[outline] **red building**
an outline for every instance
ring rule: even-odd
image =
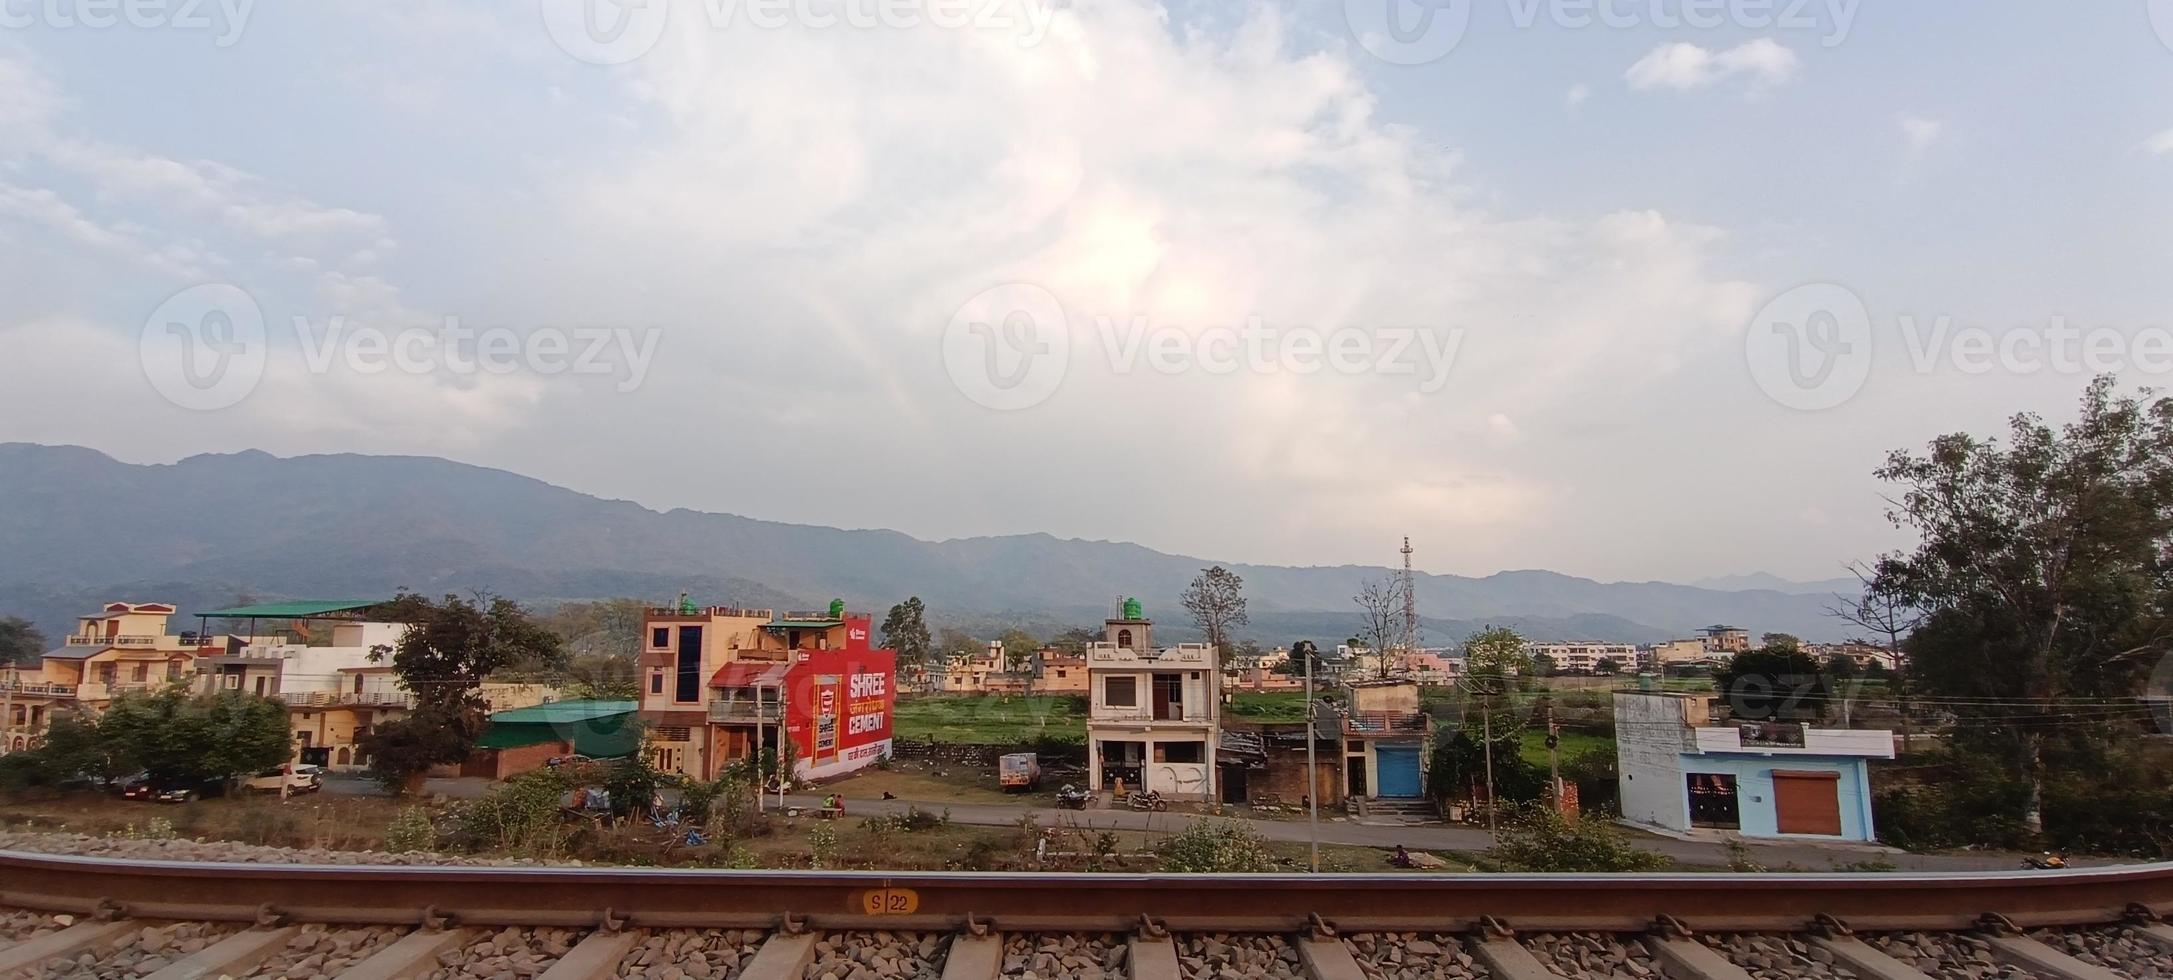
[[[889,754],[896,687],[894,652],[871,647],[870,616],[847,612],[835,601],[828,611],[775,613],[769,610],[682,607],[652,610],[647,618],[642,716],[651,726],[646,754],[659,769],[713,779],[729,764],[758,759],[782,737],[791,739],[794,775],[803,780],[839,776],[870,764]]]

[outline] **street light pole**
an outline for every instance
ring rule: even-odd
[[[1309,842],[1309,866],[1312,873],[1319,873],[1318,835],[1318,782],[1317,778],[1314,721],[1315,708],[1313,675],[1314,645],[1308,640],[1293,644],[1293,655],[1304,656],[1305,702],[1305,729],[1308,820]]]

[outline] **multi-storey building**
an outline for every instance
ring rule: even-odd
[[[1086,652],[1090,703],[1088,726],[1089,783],[1100,789],[1146,789],[1175,799],[1212,800],[1222,675],[1214,646],[1192,642],[1162,649],[1153,645],[1151,620],[1145,619],[1137,599],[1126,599],[1119,616],[1105,621],[1104,640],[1091,644]]]
[[[1750,632],[1744,628],[1717,624],[1700,630],[1708,654],[1729,656],[1749,651],[1751,647]]]
[[[1548,658],[1556,672],[1570,674],[1591,674],[1599,671],[1601,661],[1611,659],[1617,669],[1623,672],[1633,672],[1638,662],[1638,651],[1636,645],[1595,642],[1569,642],[1565,643],[1531,643],[1526,646],[1526,655],[1536,660],[1541,657]]]
[[[1801,723],[1750,721],[1726,725],[1714,724],[1713,695],[1616,692],[1614,698],[1621,810],[1627,820],[1672,830],[1760,837],[1803,836],[1863,841],[1875,840],[1868,760],[1894,758],[1893,732],[1878,730],[1817,729]]]
[[[233,652],[199,658],[195,683],[199,690],[240,690],[285,701],[294,740],[294,760],[340,770],[361,769],[369,762],[361,741],[375,726],[403,716],[415,705],[413,695],[401,689],[390,664],[373,658],[374,651],[395,647],[407,628],[405,624],[354,620],[330,621],[328,643],[313,646],[276,639],[252,643]],[[281,608],[330,607],[338,603],[293,603]]]
[[[1431,716],[1421,710],[1418,680],[1409,677],[1351,681],[1346,685],[1347,703],[1340,716],[1346,794],[1351,797],[1388,798],[1415,798],[1424,795],[1424,781],[1433,726]]]
[[[870,616],[847,612],[837,600],[827,611],[778,613],[769,609],[697,608],[690,603],[650,610],[645,620],[640,717],[650,725],[646,751],[653,764],[664,770],[713,780],[729,765],[775,756],[787,738],[796,779],[821,779],[866,766],[888,754],[895,685],[893,651],[870,647]]]
[[[1650,658],[1651,663],[1662,666],[1673,664],[1691,663],[1706,659],[1710,656],[1705,641],[1697,639],[1678,639],[1654,644],[1651,649]]]
[[[110,602],[94,614],[83,616],[60,648],[46,653],[37,668],[17,667],[0,671],[0,752],[34,747],[59,711],[101,712],[117,694],[153,690],[192,676],[196,659],[250,643],[251,637],[213,636],[194,633],[168,634],[167,623],[177,610],[171,604]]]

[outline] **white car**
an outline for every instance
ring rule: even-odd
[[[318,791],[321,787],[320,767],[286,764],[274,769],[265,770],[245,780],[241,785],[244,791],[274,793],[280,792],[283,782],[289,795]]]

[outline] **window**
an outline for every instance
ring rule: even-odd
[[[650,671],[649,686],[649,694],[660,695],[664,692],[664,672],[660,669]]]
[[[690,742],[690,729],[683,727],[661,727],[656,730],[658,740],[668,742]]]
[[[1156,763],[1191,763],[1196,764],[1204,762],[1204,742],[1185,742],[1156,743],[1154,749]]]
[[[702,628],[698,626],[682,626],[679,631],[674,692],[674,700],[683,704],[699,701],[701,686],[702,646],[703,639]]]
[[[148,681],[148,664],[139,664],[134,666],[132,673],[132,680],[139,683]]]
[[[669,647],[670,631],[668,627],[654,627],[651,631],[651,640],[650,644],[653,649],[663,649]]]
[[[267,695],[269,678],[262,676],[258,676],[255,680],[254,693],[259,696]]]
[[[1136,707],[1138,703],[1137,696],[1137,677],[1120,676],[1104,679],[1104,703],[1111,707]]]

